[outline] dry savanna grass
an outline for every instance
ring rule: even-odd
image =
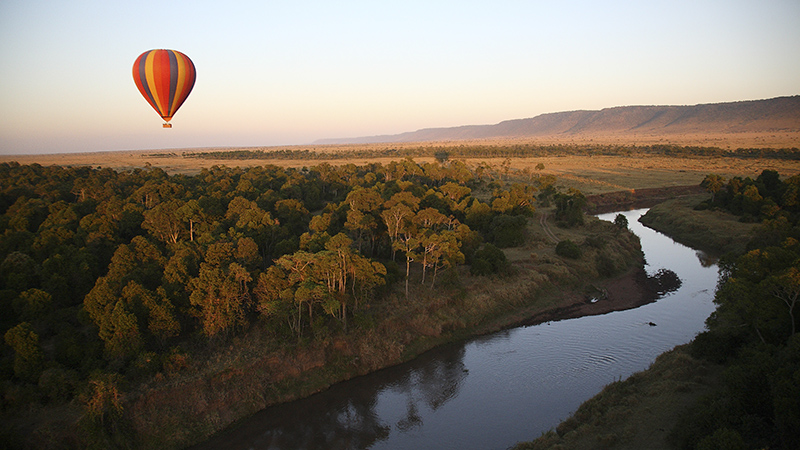
[[[690,246],[713,254],[720,255],[728,252],[743,253],[747,244],[753,236],[755,223],[742,223],[738,217],[717,209],[695,210],[695,206],[708,199],[710,195],[699,195],[668,200],[652,207],[641,221],[646,225],[674,237],[678,241]]]
[[[699,184],[708,173],[715,173],[727,178],[733,176],[756,176],[764,169],[777,170],[783,177],[800,173],[800,161],[704,157],[690,158],[634,155],[630,156],[591,156],[567,155],[510,159],[509,181],[524,181],[538,175],[556,175],[560,186],[577,188],[587,195],[624,190]],[[428,147],[441,148],[466,146],[559,145],[577,146],[640,145],[662,144],[692,146],[711,146],[721,148],[788,148],[800,146],[800,132],[778,133],[746,133],[649,136],[606,135],[602,136],[471,140],[443,142],[322,145],[246,148],[250,150],[277,151],[282,150],[307,150],[312,152],[333,154],[344,152]],[[360,165],[372,162],[389,163],[394,158],[369,158],[297,160],[281,159],[261,159],[239,160],[194,158],[187,154],[240,150],[236,148],[208,148],[204,149],[179,149],[36,155],[1,155],[0,162],[16,161],[22,164],[105,167],[120,170],[150,167],[158,167],[169,173],[194,174],[205,168],[216,166],[250,167],[271,164],[283,167],[307,167],[327,162],[333,165],[353,164]],[[499,168],[506,158],[466,158],[466,163],[475,166],[483,163]],[[414,158],[418,162],[432,162],[433,158]],[[544,170],[535,169],[538,164],[544,164]]]

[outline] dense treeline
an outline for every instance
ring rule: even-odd
[[[800,159],[800,148],[743,148],[728,150],[715,147],[687,146],[660,144],[636,146],[616,145],[548,145],[526,144],[492,145],[465,145],[403,147],[378,149],[357,149],[326,152],[304,149],[284,149],[278,150],[256,149],[243,149],[184,153],[183,157],[220,160],[332,160],[362,158],[385,158],[434,157],[441,161],[451,158],[496,158],[583,155],[628,156],[633,155],[649,155],[679,157],[722,157],[726,158],[796,160]],[[170,154],[151,154],[150,157],[177,156]]]
[[[525,240],[526,218],[534,212],[534,201],[556,201],[570,219],[584,200],[580,192],[556,193],[553,176],[537,178],[530,184],[501,185],[480,168],[473,170],[461,161],[418,164],[410,158],[386,164],[332,166],[325,163],[303,170],[266,166],[247,169],[213,167],[193,176],[169,175],[158,168],[118,172],[107,169],[49,167],[3,163],[0,168],[0,298],[4,312],[0,319],[0,331],[5,339],[0,360],[4,412],[32,404],[62,403],[78,397],[86,411],[82,425],[90,432],[115,436],[113,415],[120,412],[120,385],[160,373],[180,371],[186,363],[187,350],[229,340],[255,324],[268,328],[274,339],[297,342],[358,325],[364,309],[382,291],[398,283],[408,297],[409,281],[432,289],[459,264],[471,264],[474,275],[487,275],[508,269],[504,255],[496,248],[518,245]]]
[[[717,309],[707,321],[708,331],[699,335],[692,344],[693,354],[726,365],[722,387],[699,403],[690,414],[686,414],[673,433],[674,442],[681,448],[776,448],[793,449],[800,440],[800,336],[798,332],[800,285],[800,176],[796,175],[783,181],[775,171],[764,171],[755,179],[735,177],[727,181],[716,175],[709,175],[703,183],[714,196],[700,208],[719,207],[741,216],[744,221],[761,221],[745,255],[725,257],[721,262],[720,281],[715,298]]]

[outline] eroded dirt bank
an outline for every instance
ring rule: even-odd
[[[591,214],[598,214],[626,209],[634,209],[650,207],[667,200],[692,195],[697,195],[706,191],[699,185],[687,185],[685,186],[677,186],[657,188],[633,189],[629,190],[612,192],[587,196],[587,211]]]
[[[556,308],[537,313],[519,323],[519,325],[534,325],[540,323],[602,314],[631,309],[656,301],[659,296],[651,278],[649,278],[643,268],[634,268],[623,275],[615,278],[591,285],[588,293],[581,294],[577,292],[566,294],[567,298],[573,298],[572,302]]]

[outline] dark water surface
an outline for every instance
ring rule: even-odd
[[[717,278],[717,266],[709,263],[704,255],[639,224],[638,219],[647,209],[624,212],[631,230],[640,237],[647,262],[645,269],[651,275],[664,268],[674,271],[682,281],[680,288],[655,302],[636,309],[513,329],[432,350],[410,362],[338,384],[326,391],[301,400],[269,408],[194,448],[240,450],[255,449],[505,449],[520,441],[529,440],[554,427],[604,386],[648,367],[659,354],[692,339],[704,326],[704,321],[714,309],[712,301]],[[600,214],[601,219],[612,221],[618,213]]]

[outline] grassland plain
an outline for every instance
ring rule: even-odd
[[[718,384],[724,370],[722,366],[692,357],[689,353],[687,344],[660,355],[650,368],[607,386],[599,394],[583,403],[573,415],[534,441],[518,444],[513,450],[610,449],[620,450],[647,449],[673,449],[667,438],[682,416],[701,397],[713,391]],[[708,194],[676,198],[656,205],[643,217],[642,222],[682,243],[719,255],[732,251],[741,251],[750,237],[755,224],[740,223],[735,215],[716,210],[694,210],[695,205],[707,199]]]
[[[555,154],[539,157],[519,157],[509,158],[511,178],[523,181],[533,175],[556,175],[560,186],[577,188],[587,195],[626,190],[699,184],[708,173],[715,173],[727,178],[734,176],[756,176],[763,170],[777,170],[783,177],[800,173],[800,160],[759,159],[755,158],[681,157],[632,154],[611,156],[563,154]],[[195,174],[205,168],[221,165],[247,167],[271,164],[283,167],[308,167],[327,162],[333,165],[376,163],[386,164],[398,158],[362,158],[342,159],[337,158],[308,160],[298,159],[221,159],[189,157],[193,154],[223,152],[236,148],[210,148],[206,149],[178,149],[35,155],[0,155],[0,162],[16,161],[22,164],[105,167],[117,170],[128,170],[147,167],[157,167],[169,173]],[[470,145],[496,146],[517,145],[585,145],[589,154],[594,144],[598,147],[617,144],[629,145],[638,143],[597,138],[576,141],[548,140],[488,140],[414,143],[296,146],[252,148],[265,151],[302,150],[333,154],[345,152],[426,147],[447,149]],[[468,164],[475,166],[482,164],[498,168],[507,158],[463,158]],[[756,138],[742,140],[738,147],[764,148],[764,144]],[[800,140],[795,136],[771,147],[797,147]],[[671,142],[686,145],[715,145],[715,141],[692,140]],[[414,158],[420,163],[434,161],[433,156]],[[666,143],[665,139],[655,139],[654,143]],[[540,163],[544,169],[535,169]]]

